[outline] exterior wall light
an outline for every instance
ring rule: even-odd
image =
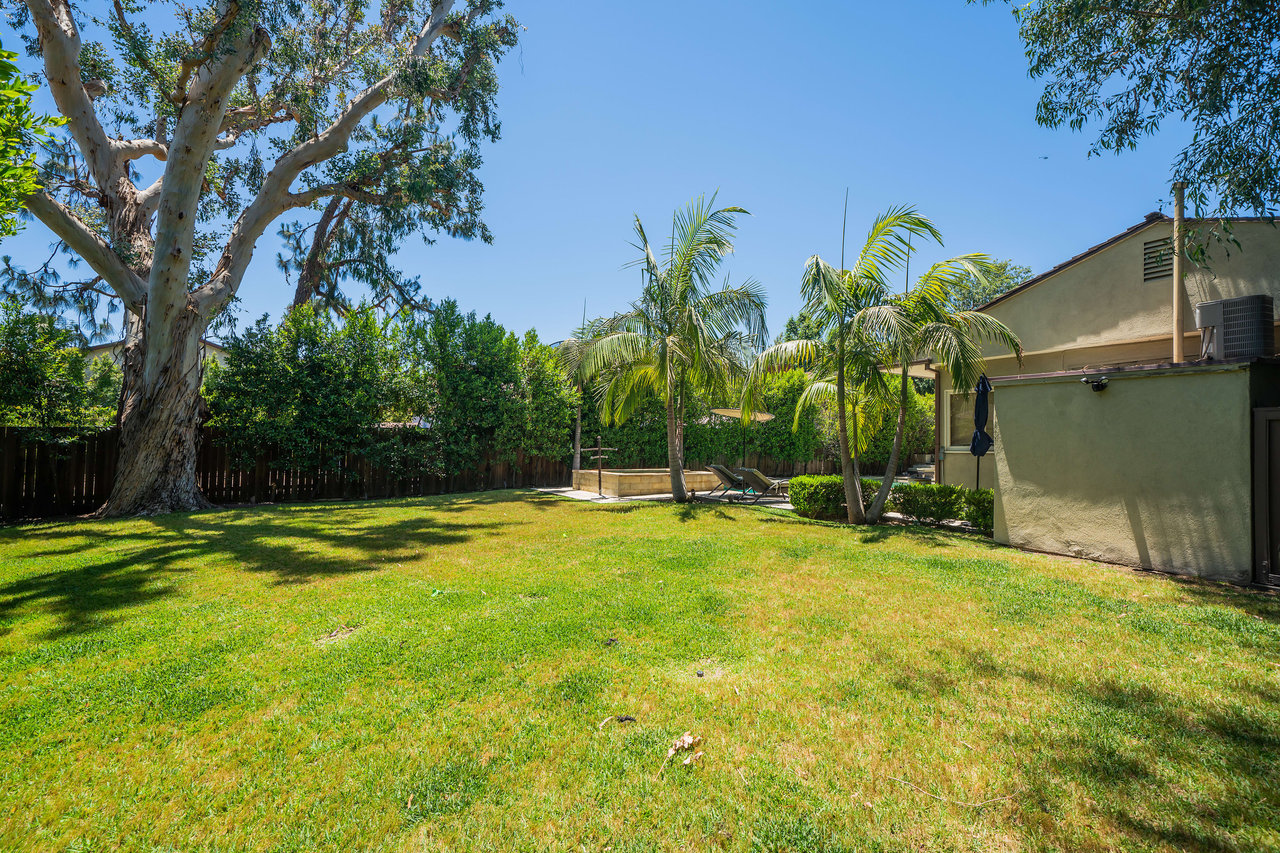
[[[1082,377],[1081,382],[1087,385],[1095,392],[1100,392],[1105,390],[1109,384],[1109,379],[1105,376],[1094,379],[1087,377]]]

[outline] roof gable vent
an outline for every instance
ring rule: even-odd
[[[1143,281],[1147,282],[1172,276],[1173,256],[1171,238],[1166,238],[1145,242],[1144,247]]]

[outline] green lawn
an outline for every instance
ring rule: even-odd
[[[430,499],[260,508],[126,521],[48,524],[0,530],[0,850],[749,850],[1280,850],[1280,601],[1273,596],[1010,551],[975,538],[901,528],[849,529],[753,509],[630,504],[601,507],[518,491]],[[672,740],[688,729],[705,740],[700,763],[661,767]]]

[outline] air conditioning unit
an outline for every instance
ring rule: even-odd
[[[1266,295],[1252,295],[1200,303],[1196,307],[1196,321],[1202,337],[1202,357],[1216,360],[1272,356],[1275,352],[1273,298]]]

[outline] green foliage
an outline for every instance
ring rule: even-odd
[[[951,293],[951,304],[957,310],[975,310],[1004,294],[1031,278],[1032,270],[1028,267],[1016,264],[1010,259],[992,262],[982,278],[967,274],[956,282]]]
[[[798,514],[808,518],[831,520],[845,519],[845,493],[842,475],[803,475],[791,478],[788,488],[789,499]]]
[[[569,453],[570,430],[579,398],[578,393],[568,382],[560,365],[554,348],[540,342],[535,332],[528,331],[520,345],[518,382],[507,404],[505,415],[496,433],[496,448],[500,459],[518,464],[522,453],[529,456],[564,457]]]
[[[827,475],[801,475],[790,479],[788,489],[789,499],[798,514],[806,517],[842,521],[846,519],[843,477],[837,474]],[[869,507],[880,484],[877,480],[864,478],[860,481],[864,510]],[[797,483],[801,487],[797,493]]]
[[[748,213],[739,207],[714,208],[716,195],[699,197],[673,216],[670,242],[660,263],[638,217],[635,221],[636,245],[644,254],[632,264],[643,269],[644,288],[629,310],[592,324],[592,342],[581,358],[582,373],[597,380],[600,409],[606,422],[621,423],[649,398],[657,394],[672,415],[682,415],[699,396],[723,398],[746,374],[751,351],[765,342],[765,291],[758,281],[716,287],[721,262],[732,250],[737,215]],[[677,502],[686,500],[678,470],[684,455],[678,431],[669,443],[669,458]]]
[[[902,443],[899,456],[899,469],[905,467],[903,463],[912,455],[933,453],[935,448],[935,416],[933,395],[918,394],[913,391],[908,393]],[[897,428],[896,412],[879,422],[871,433],[862,456],[863,470],[868,473],[884,473],[889,460]],[[828,427],[834,440],[834,425]],[[895,386],[901,379],[895,378],[892,382]]]
[[[429,317],[379,321],[375,310],[364,306],[338,319],[312,304],[295,308],[278,327],[264,319],[228,342],[226,366],[210,365],[204,391],[212,414],[210,425],[221,429],[227,447],[243,465],[267,447],[279,449],[279,467],[336,468],[343,454],[358,453],[394,476],[444,476],[476,467],[487,450],[494,449],[498,458],[517,463],[522,456],[566,456],[571,422],[577,398],[556,361],[554,351],[530,331],[522,343],[490,318],[462,313],[453,300],[444,300]]]
[[[960,486],[928,483],[900,483],[893,485],[888,503],[889,508],[917,522],[937,523],[942,521],[959,519],[964,511],[964,488]]]
[[[775,339],[774,344],[799,340],[818,339],[824,337],[826,330],[820,317],[807,309],[802,309],[798,315],[794,315],[787,319],[783,332]]]
[[[415,413],[422,415],[427,426],[425,464],[428,469],[443,474],[474,468],[509,416],[510,403],[521,381],[521,352],[519,340],[488,316],[478,320],[474,312],[463,314],[453,299],[446,299],[424,320],[413,318],[405,323],[406,364]]]
[[[404,401],[404,387],[398,376],[398,353],[371,310],[363,307],[338,321],[305,305],[290,312],[279,326],[270,326],[265,317],[227,344],[225,365],[210,364],[203,389],[211,414],[209,425],[221,429],[227,449],[242,463],[248,463],[267,447],[279,449],[278,466],[335,470],[344,454],[369,451],[375,440],[374,427]]]
[[[1037,0],[1027,3],[1010,1],[1026,48],[1031,76],[1047,81],[1036,111],[1036,122],[1051,129],[1066,125],[1076,132],[1093,122],[1098,129],[1091,153],[1129,151],[1158,130],[1167,119],[1186,126],[1187,143],[1172,164],[1172,174],[1190,182],[1189,194],[1201,212],[1215,205],[1220,215],[1246,209],[1260,215],[1274,214],[1280,206],[1280,154],[1275,146],[1276,104],[1280,102],[1280,59],[1275,40],[1280,28],[1280,4],[1250,0],[1175,0],[1161,3],[1085,2],[1078,0]]]
[[[120,372],[109,360],[100,359],[87,371],[84,353],[76,346],[74,332],[60,327],[52,318],[24,311],[17,300],[10,298],[0,304],[0,425],[31,428],[24,433],[28,439],[55,442],[70,441],[79,434],[109,427],[115,418]]]
[[[17,57],[16,53],[0,49],[0,238],[16,234],[20,226],[15,214],[22,209],[23,199],[41,188],[35,158],[40,144],[52,138],[49,130],[64,123],[62,119],[36,114],[30,107],[30,96],[38,88],[26,82],[14,62]]]
[[[964,506],[961,518],[976,529],[990,536],[994,526],[994,489],[966,489],[964,496]]]
[[[721,461],[736,463],[742,455],[744,435],[747,455],[762,455],[781,461],[807,461],[825,456],[824,439],[814,414],[802,406],[801,398],[805,389],[804,371],[794,370],[766,376],[758,400],[758,410],[774,414],[774,420],[744,426],[739,420],[711,414],[711,405],[700,399],[691,400],[685,411],[684,441],[685,459],[692,464]],[[597,412],[588,406],[583,413],[583,446],[594,444],[596,435],[602,435],[605,446],[614,447],[607,464],[616,467],[653,467],[666,465],[666,426],[665,409],[656,394],[638,405],[624,423],[605,425]],[[797,407],[802,408],[798,428],[792,429]]]

